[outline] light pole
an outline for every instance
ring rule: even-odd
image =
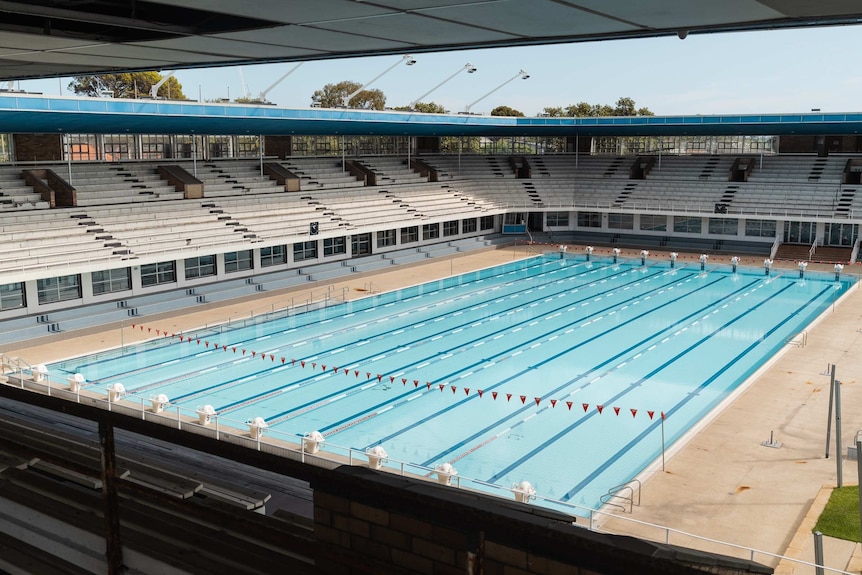
[[[519,78],[526,80],[531,76],[522,69],[516,75],[499,85],[476,100],[466,106],[464,113],[469,114],[472,107],[479,102],[489,96],[509,83]]]
[[[396,62],[382,72],[350,94],[344,97],[342,103],[343,107],[347,107],[350,100],[365,88],[369,86],[394,68],[403,61],[408,66],[413,66],[416,62],[412,55],[404,55],[401,60]]]
[[[468,63],[451,75],[414,100],[408,106],[412,108],[416,104],[421,101],[427,96],[442,86],[460,73],[466,70],[468,74],[476,73],[477,69],[475,66],[468,62]]]

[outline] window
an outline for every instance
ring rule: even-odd
[[[577,227],[590,227],[601,228],[601,214],[597,212],[577,212]]]
[[[484,231],[487,230],[493,230],[495,226],[495,220],[494,216],[482,216],[480,219],[480,230]]]
[[[81,298],[80,274],[71,275],[42,279],[37,280],[37,286],[38,300],[40,304],[45,304]]]
[[[241,250],[241,251],[225,253],[224,256],[224,265],[226,273],[253,269],[253,254],[252,250]]]
[[[0,285],[0,310],[4,310],[23,307],[26,305],[24,286],[23,282],[15,282],[17,283],[5,284]]]
[[[422,227],[422,236],[423,240],[435,239],[440,237],[440,231],[439,224],[424,224]]]
[[[774,238],[776,234],[776,222],[772,220],[757,220],[754,219],[745,221],[745,236],[762,237],[769,237]]]
[[[131,289],[130,268],[120,268],[111,270],[92,272],[91,276],[93,293],[95,295],[123,291]]]
[[[169,261],[152,264],[146,264],[141,266],[141,278],[142,286],[150,286],[174,282],[176,281],[175,261]]]
[[[377,247],[380,248],[394,246],[396,245],[397,240],[396,229],[381,231],[377,232]]]
[[[731,218],[709,218],[708,234],[713,235],[737,235],[738,231],[738,220]]]
[[[459,221],[455,220],[453,221],[447,221],[443,223],[443,237],[458,235]]]
[[[634,218],[633,214],[615,213],[608,213],[608,229],[623,229],[632,230],[634,227]]]
[[[663,215],[656,215],[644,214],[640,216],[640,230],[646,231],[667,232],[667,216]]]
[[[185,259],[184,265],[185,267],[185,275],[186,279],[192,279],[202,277],[215,275],[216,273],[215,256],[211,255]]]
[[[673,220],[674,232],[681,233],[701,233],[702,226],[702,222],[701,218],[697,218],[684,216],[674,216]]]
[[[462,220],[462,233],[466,234],[468,233],[472,233],[476,232],[477,228],[477,222],[476,218],[472,218],[468,219]]]
[[[284,244],[270,247],[261,248],[260,252],[261,262],[261,267],[267,267],[286,263],[286,252]]]
[[[351,243],[351,252],[353,256],[370,255],[371,253],[371,233],[366,233],[364,234],[359,234],[352,236]]]
[[[547,227],[569,227],[569,212],[548,212],[546,215],[546,223]]]
[[[294,262],[302,261],[310,259],[317,259],[317,241],[308,241],[306,242],[293,243],[293,248]]]
[[[410,226],[412,227],[401,228],[401,243],[404,244],[408,243],[417,242],[419,238],[418,235],[418,226]]]
[[[341,255],[346,253],[346,238],[342,236],[343,237],[327,238],[323,240],[324,257],[327,257],[335,255]]]

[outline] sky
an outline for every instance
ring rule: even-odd
[[[266,94],[268,100],[284,107],[301,108],[310,106],[312,93],[326,84],[349,80],[365,84],[395,64],[398,64],[367,87],[383,90],[389,107],[405,106],[471,62],[478,70],[473,75],[462,71],[422,100],[442,104],[448,111],[459,112],[472,103],[471,112],[488,114],[497,105],[511,106],[529,116],[539,115],[544,107],[569,105],[584,101],[593,104],[612,104],[622,97],[631,97],[639,107],[647,107],[657,115],[809,112],[812,108],[828,112],[862,112],[862,75],[856,54],[862,34],[862,26],[836,27],[714,34],[689,34],[685,40],[670,37],[512,48],[414,54],[416,65],[406,67],[400,55],[306,62]],[[189,99],[234,98],[248,94],[255,98],[296,64],[284,63],[235,67],[178,70],[175,74]],[[21,90],[67,95],[70,78],[20,81]],[[531,77],[509,81],[522,69]]]

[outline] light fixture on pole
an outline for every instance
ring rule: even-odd
[[[273,89],[291,74],[297,70],[305,62],[300,62],[294,66],[280,77],[268,87],[259,93],[258,101],[262,103],[267,103],[266,94]]]
[[[469,114],[472,107],[479,102],[489,96],[509,83],[519,78],[525,80],[531,76],[522,69],[514,76],[501,84],[466,106],[464,113]]]
[[[412,108],[415,104],[421,101],[427,96],[442,86],[460,73],[466,70],[468,74],[476,73],[477,68],[469,62],[454,73],[414,100],[408,106]]]
[[[344,97],[342,101],[342,106],[347,107],[349,101],[355,96],[394,68],[403,61],[408,66],[413,66],[416,62],[412,55],[403,55],[402,59],[396,62],[382,72],[350,94]]]

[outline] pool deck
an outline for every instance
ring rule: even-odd
[[[862,392],[857,375],[862,374],[862,285],[855,285],[840,305],[827,312],[808,333],[806,346],[789,346],[707,421],[691,432],[684,442],[668,451],[664,472],[660,465],[642,477],[640,504],[627,517],[706,538],[813,562],[812,525],[831,488],[839,483],[836,459],[842,463],[843,485],[857,485],[857,462],[846,459],[847,446],[854,446],[856,432],[862,429]],[[376,291],[386,291],[500,264],[555,248],[519,246],[473,252],[386,271],[351,276],[323,284],[334,286],[333,293],[345,292],[347,300],[366,296],[369,285]],[[8,355],[21,357],[30,364],[43,363],[146,339],[148,334],[127,326],[116,325],[88,335],[62,334],[53,342],[24,348],[2,350]],[[179,332],[230,319],[249,317],[249,310],[285,306],[292,297],[304,297],[321,286],[283,291],[276,294],[157,318],[139,318],[139,323],[170,332]],[[836,378],[841,381],[842,441],[844,456],[836,458],[836,433],[833,425],[830,458],[825,457],[830,364],[836,364]],[[862,566],[858,544],[824,538],[825,563],[828,568],[859,573]],[[664,540],[664,534],[651,527],[613,519],[600,523],[608,531]],[[751,558],[747,551],[733,553],[731,548],[675,533],[669,539],[673,544]],[[755,554],[753,560],[772,566],[781,574],[814,574],[814,568],[785,563],[764,554]],[[728,265],[729,257],[712,256],[706,266]],[[697,255],[681,254],[679,262],[697,265]],[[831,265],[812,264],[808,269],[832,272]],[[776,262],[775,269],[790,267],[789,273],[797,273],[795,265]],[[761,265],[762,259],[743,258],[743,265]],[[653,252],[649,259],[667,259],[667,253]],[[583,254],[582,246],[571,246],[568,254]],[[862,268],[849,265],[845,272],[858,275]],[[623,255],[639,257],[640,250],[623,250]],[[781,447],[763,446],[772,437]],[[594,257],[606,256],[608,250],[596,250]]]

